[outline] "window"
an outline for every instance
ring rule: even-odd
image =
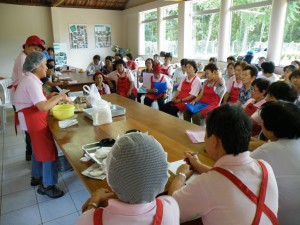
[[[266,0],[233,0],[233,5],[241,5],[245,4],[256,3],[261,2]]]
[[[284,42],[282,48],[281,60],[280,65],[289,65],[292,61],[296,59],[300,60],[300,19],[299,21],[300,15],[300,4],[299,0],[294,2],[289,2],[288,4],[287,19],[286,17],[285,29]]]
[[[192,18],[191,22],[192,34],[192,43],[191,54],[193,58],[203,59],[207,59],[213,56],[217,56],[218,35],[219,27],[220,15],[219,11],[220,5],[220,0],[211,0],[209,1],[204,1],[200,3],[198,2],[192,3]]]
[[[256,63],[256,62],[260,56],[266,56],[267,51],[269,28],[270,24],[271,6],[267,5],[263,7],[247,8],[246,6],[242,9],[236,10],[232,12],[231,35],[230,55],[240,56],[244,56],[247,52],[247,51],[252,50],[254,54],[254,58],[252,59],[252,63]]]
[[[142,13],[142,28],[144,36],[142,42],[143,49],[142,49],[140,53],[144,55],[152,55],[156,53],[157,53],[157,48],[158,30],[157,15],[157,11],[156,9],[154,10],[146,11]]]
[[[164,8],[163,11],[163,24],[165,33],[163,47],[163,51],[172,53],[173,57],[177,57],[178,55],[178,5],[176,4],[177,5],[172,5]]]

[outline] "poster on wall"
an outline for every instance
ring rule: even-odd
[[[55,60],[56,66],[61,67],[65,66],[66,64],[67,66],[67,44],[65,43],[53,43],[53,45],[55,56]]]
[[[96,24],[94,29],[95,33],[95,44],[96,48],[107,48],[111,47],[111,26],[106,24]]]
[[[73,49],[81,49],[88,48],[87,31],[87,25],[81,24],[70,24],[69,26],[70,44],[70,48]]]

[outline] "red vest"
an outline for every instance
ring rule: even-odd
[[[164,96],[165,93],[161,93],[157,95],[156,95],[153,93],[148,93],[147,92],[146,97],[152,100],[156,100]],[[155,75],[151,76],[150,81],[151,79],[151,89],[155,88],[154,87],[154,85],[153,76]],[[160,84],[164,78],[164,75],[160,75],[162,76],[159,82]]]
[[[125,75],[126,76],[122,77],[118,75],[117,86],[117,93],[121,95],[122,96],[127,97],[127,93],[130,87],[130,82],[129,78],[126,73],[125,71]],[[133,93],[136,98],[137,96],[137,90],[134,85],[132,89],[132,95]]]
[[[235,87],[234,88],[235,81],[233,81],[233,82],[230,93],[229,103],[236,103],[238,99],[238,98],[241,88]]]
[[[177,97],[177,99],[182,99],[187,97],[191,94],[188,93],[191,91],[192,84],[196,78],[196,76],[193,77],[191,82],[187,82],[186,79],[188,78],[186,78],[182,81],[181,90],[180,92],[179,90],[179,93]],[[188,109],[187,108],[185,104],[185,102],[181,102],[174,104],[179,110],[181,112],[183,112]],[[189,102],[193,101],[191,100],[189,101],[187,102]]]
[[[214,89],[216,82],[210,87],[208,87],[208,83],[204,86],[204,90],[202,98],[199,100],[204,103],[209,104],[209,106],[200,111],[205,119],[206,117],[207,119],[207,113],[214,109],[218,107],[220,103],[220,96],[216,93],[215,93]]]

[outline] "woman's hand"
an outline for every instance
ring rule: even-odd
[[[193,105],[197,102],[194,100],[189,103],[192,105]]]
[[[60,95],[62,96],[60,100],[64,101],[66,103],[71,103],[72,101],[66,94],[62,94],[64,95]]]
[[[179,166],[177,170],[176,174],[182,173],[186,175],[186,179],[187,179],[193,174],[193,170],[192,170],[190,165],[186,164],[182,164],[184,165]]]
[[[58,92],[53,92],[46,96],[47,99],[53,98],[51,97],[55,96],[59,94]]]
[[[108,204],[108,199],[112,197],[115,194],[104,188],[99,188],[101,189],[98,189],[94,192],[92,194],[90,198],[83,204],[82,208],[82,212],[86,211],[88,209],[89,205],[89,203],[95,203],[99,208],[99,206],[106,207]]]
[[[197,168],[198,165],[201,164],[201,163],[197,155],[192,154],[194,153],[188,152],[184,152],[184,162],[185,160],[187,164],[191,166],[192,169]]]

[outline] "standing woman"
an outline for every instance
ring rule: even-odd
[[[181,82],[178,87],[177,91],[175,95],[171,101],[162,106],[160,110],[174,116],[178,117],[178,111],[183,112],[187,110],[187,108],[185,104],[185,102],[189,102],[196,98],[198,95],[201,89],[201,83],[200,78],[196,76],[197,68],[196,62],[194,61],[187,61],[187,63],[185,64],[187,75]]]
[[[54,95],[58,93],[53,93],[46,97],[45,96],[42,89],[42,83],[40,79],[46,76],[47,67],[46,64],[46,56],[41,52],[32,52],[27,57],[24,63],[23,68],[25,75],[18,85],[14,95],[13,101],[18,115],[17,123],[20,122],[21,130],[27,130],[31,139],[33,149],[32,158],[32,176],[31,185],[35,186],[39,185],[37,192],[42,195],[46,195],[52,198],[58,198],[64,195],[64,192],[55,186],[58,180],[58,172],[56,169],[56,165],[58,157],[55,144],[47,123],[48,111],[60,101],[62,100],[66,102],[70,101],[66,95]]]

